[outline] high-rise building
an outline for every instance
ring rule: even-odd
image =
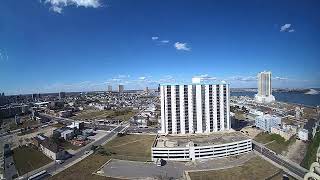
[[[8,103],[8,99],[3,92],[2,95],[0,92],[0,106],[4,105]]]
[[[108,85],[108,92],[112,92],[112,85]]]
[[[276,100],[272,94],[271,76],[271,72],[269,71],[264,71],[259,73],[258,74],[258,92],[255,96],[255,100],[258,102],[263,103],[268,103]]]
[[[65,92],[59,92],[59,99],[61,99],[65,98],[66,94]]]
[[[231,126],[229,116],[230,109],[229,104],[229,84],[224,83],[220,84],[215,84],[197,83],[195,84],[180,85],[178,84],[168,84],[160,86],[161,108],[161,131],[158,133],[167,134],[182,134],[205,133],[227,130],[229,130]]]
[[[118,91],[119,93],[123,93],[124,91],[124,85],[119,85],[118,87]]]

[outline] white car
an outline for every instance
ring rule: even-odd
[[[60,164],[64,163],[64,160],[56,160],[57,163]]]

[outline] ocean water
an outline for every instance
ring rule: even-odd
[[[315,106],[320,105],[320,94],[313,95],[303,94],[305,93],[289,92],[272,92],[273,96],[275,96],[276,101],[291,103],[301,104],[309,106]],[[256,93],[257,92],[231,92],[231,96],[248,96],[252,98],[253,98]]]

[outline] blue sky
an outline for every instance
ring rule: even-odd
[[[66,91],[105,90],[108,83],[115,86],[123,83],[126,89],[140,89],[146,86],[155,87],[158,83],[175,82],[190,82],[192,76],[210,77],[217,81],[224,80],[229,82],[232,87],[256,87],[256,73],[265,70],[270,70],[273,74],[273,86],[279,88],[320,87],[320,10],[320,1],[315,0],[305,1],[298,0],[264,1],[257,0],[229,1],[215,1],[163,0],[159,1],[143,0],[1,0],[0,5],[0,92],[11,94]]]

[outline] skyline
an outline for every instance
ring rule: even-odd
[[[251,0],[246,3],[230,1],[221,2],[217,1],[182,1],[149,1],[141,0],[133,2],[128,0],[119,1],[91,0],[52,0],[32,1],[5,0],[0,3],[0,92],[7,94],[46,93],[46,92],[107,90],[107,85],[112,84],[114,89],[118,84],[124,84],[126,89],[143,89],[147,86],[153,88],[162,83],[179,82],[183,83],[190,82],[193,76],[200,76],[219,81],[227,81],[231,88],[257,88],[257,73],[267,70],[272,72],[272,88],[320,88],[320,60],[320,36],[318,35],[320,28],[318,7],[320,2],[314,1],[304,2],[300,1],[262,2]]]

